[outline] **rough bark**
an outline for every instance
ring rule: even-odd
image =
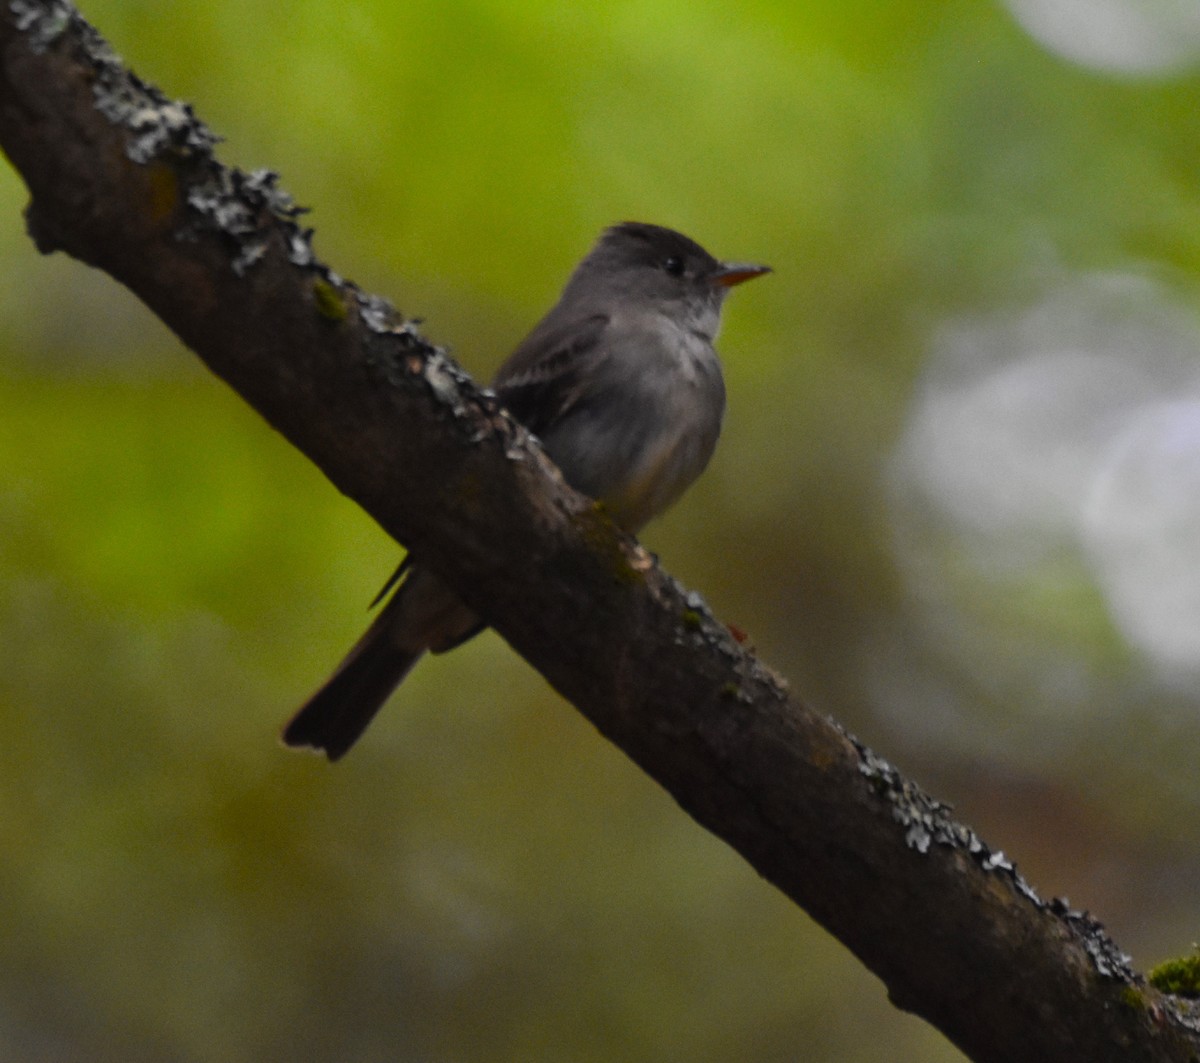
[[[1197,1060],[1197,1025],[1183,1003],[1148,988],[1096,922],[1056,901],[1043,902],[1004,859],[879,757],[787,693],[785,685],[588,501],[567,488],[531,438],[386,302],[359,291],[316,260],[296,210],[270,174],[229,171],[213,155],[214,138],[189,110],[133,77],[68,4],[15,0],[0,11],[0,145],[31,191],[28,228],[41,251],[62,250],[124,283],[218,374],[396,538],[439,573],[600,730],[664,786],[696,820],[723,839],[856,953],[886,984],[895,1004],[923,1016],[977,1061]]]

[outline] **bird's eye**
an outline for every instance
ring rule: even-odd
[[[678,256],[669,256],[663,260],[661,264],[663,269],[669,274],[676,277],[682,276],[684,272],[684,262],[682,258]]]

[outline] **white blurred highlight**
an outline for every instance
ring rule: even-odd
[[[998,696],[1039,688],[1059,711],[1087,711],[1091,670],[1109,671],[1086,651],[1089,628],[1078,612],[1099,599],[1119,633],[1170,686],[1200,676],[1200,328],[1193,314],[1175,304],[1163,286],[1133,274],[1105,274],[1065,283],[1036,306],[1010,316],[953,323],[939,335],[889,468],[893,545],[917,627],[938,658],[956,660]]]
[[[1200,672],[1200,396],[1191,399],[1153,403],[1134,413],[1100,460],[1082,515],[1083,539],[1111,613],[1126,638],[1152,656],[1158,665],[1186,680]]]
[[[1173,73],[1200,61],[1200,5],[1194,0],[1005,0],[1006,6],[1024,29],[1046,49],[1074,62],[1101,71],[1131,75],[1159,75]]]

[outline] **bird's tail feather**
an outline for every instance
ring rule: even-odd
[[[289,746],[307,746],[324,751],[332,762],[340,758],[356,742],[393,691],[427,650],[438,653],[454,648],[483,628],[482,622],[430,571],[404,562],[383,593],[399,578],[403,578],[377,617],[327,682],[303,705],[284,728],[282,739]]]
[[[341,669],[302,706],[285,727],[282,740],[289,746],[305,746],[324,751],[330,761],[336,761],[347,752],[363,733],[394,690],[421,656],[423,651],[402,657],[393,650],[385,654],[378,651],[361,655]]]
[[[330,761],[336,761],[348,751],[365,730],[387,699],[425,652],[425,645],[408,651],[399,647],[391,635],[395,620],[386,607],[326,683],[312,695],[285,726],[282,735],[284,743],[290,746],[305,746],[324,751]]]

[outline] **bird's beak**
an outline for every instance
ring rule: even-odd
[[[773,272],[769,266],[745,263],[722,263],[720,267],[711,277],[711,283],[727,287],[731,287],[760,276]]]

